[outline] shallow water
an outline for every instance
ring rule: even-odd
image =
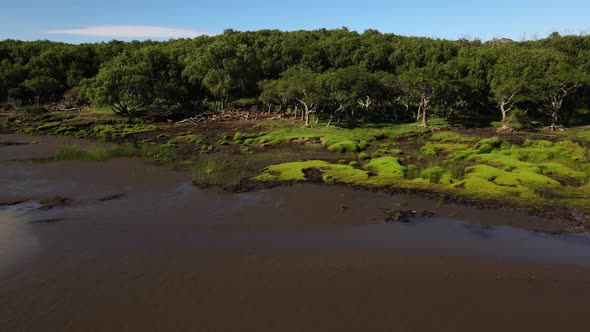
[[[21,264],[38,252],[39,245],[38,241],[30,229],[31,226],[26,224],[29,222],[28,212],[32,211],[38,208],[40,204],[33,202],[8,206],[0,206],[0,273],[8,271],[16,265]]]
[[[191,185],[189,173],[173,171],[136,159],[118,159],[101,162],[68,162],[32,163],[28,159],[53,153],[59,144],[53,137],[0,136],[0,140],[20,141],[37,140],[38,144],[0,146],[0,202],[27,200],[22,204],[0,206],[0,313],[0,330],[104,331],[121,329],[132,331],[185,330],[229,331],[374,330],[446,330],[450,331],[497,330],[508,326],[540,330],[577,329],[584,322],[585,302],[590,294],[590,238],[586,235],[551,235],[564,227],[560,223],[507,210],[493,210],[450,204],[417,195],[391,195],[339,187],[303,184],[239,194],[197,189]],[[434,211],[433,218],[417,218],[408,223],[383,223],[383,209],[400,208],[421,211]],[[73,199],[70,206],[42,210],[38,201],[58,195]],[[497,319],[482,325],[493,314]]]
[[[30,256],[35,252],[31,247],[38,246],[37,237],[47,242],[58,228],[61,233],[58,243],[50,241],[44,245],[52,249],[65,244],[84,248],[162,246],[214,249],[282,250],[303,248],[309,250],[330,248],[341,249],[375,250],[380,252],[416,255],[439,255],[499,260],[573,265],[590,267],[590,238],[587,234],[559,235],[509,226],[483,225],[446,217],[414,218],[408,223],[386,223],[381,221],[379,207],[388,198],[378,194],[362,208],[349,207],[347,212],[337,211],[336,207],[354,203],[361,204],[357,196],[364,196],[364,193],[338,188],[336,198],[333,188],[317,186],[289,186],[289,196],[285,198],[285,187],[259,193],[234,195],[214,192],[203,192],[181,183],[173,192],[159,194],[145,193],[139,197],[125,198],[118,202],[81,201],[79,206],[45,211],[38,211],[39,203],[33,202],[0,208],[0,233],[3,237],[0,264],[1,268],[7,256],[13,262],[18,257]],[[300,197],[329,196],[322,203],[323,208],[314,207],[312,212],[307,213],[296,206],[306,203]],[[396,200],[408,198],[396,196]],[[97,230],[100,234],[88,234]]]

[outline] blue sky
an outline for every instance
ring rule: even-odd
[[[574,0],[550,1],[463,0],[437,1],[428,0],[416,1],[387,1],[383,0],[341,1],[298,0],[286,2],[254,0],[244,1],[231,0],[201,1],[175,0],[158,1],[118,0],[89,1],[59,0],[0,0],[0,39],[12,38],[25,40],[48,39],[75,43],[117,39],[164,39],[197,35],[202,33],[213,34],[221,33],[224,29],[247,30],[272,29],[289,30],[345,27],[361,32],[368,28],[395,34],[456,39],[464,37],[486,39],[505,37],[519,40],[523,38],[544,37],[553,30],[567,35],[590,31],[590,1]]]

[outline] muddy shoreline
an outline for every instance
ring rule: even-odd
[[[518,213],[552,220],[556,223],[550,227],[546,226],[539,228],[534,224],[506,222],[494,223],[494,225],[506,225],[557,234],[574,233],[588,233],[590,229],[589,216],[577,212],[567,208],[553,205],[535,206],[528,206],[514,202],[476,199],[453,193],[427,190],[390,187],[357,186],[340,183],[327,184],[309,179],[304,183],[311,183],[321,186],[332,186],[350,189],[357,191],[363,191],[393,195],[417,195],[437,201],[441,204],[454,204],[460,206],[480,208],[488,210],[501,209],[508,209]],[[52,162],[52,157],[63,143],[74,142],[82,146],[94,144],[90,140],[52,136],[36,136],[8,134],[2,136],[4,142],[11,142],[4,146],[4,153],[0,154],[0,160],[10,161],[31,160],[38,162]],[[232,193],[241,193],[256,192],[262,190],[293,185],[297,182],[264,182],[248,179],[244,179],[233,185],[226,186],[220,185],[210,185],[192,182],[196,187],[209,190],[222,190]],[[21,196],[17,198],[17,202],[44,199],[54,199],[53,195],[41,198]],[[0,200],[0,205],[7,205],[13,202],[14,198]],[[142,158],[140,160],[156,165],[162,165],[162,163]]]
[[[548,205],[540,207],[525,206],[515,203],[511,204],[505,201],[485,200],[470,198],[464,196],[446,192],[438,192],[426,190],[389,187],[372,187],[351,185],[340,183],[335,183],[327,184],[310,182],[320,186],[331,186],[351,189],[357,191],[363,191],[393,195],[402,195],[406,194],[422,196],[446,204],[453,204],[465,207],[472,207],[489,210],[502,209],[507,209],[519,214],[523,214],[547,219],[551,219],[555,221],[556,227],[550,230],[549,232],[556,234],[577,233],[590,233],[590,224],[586,215],[573,212],[569,208]],[[298,182],[262,182],[251,180],[253,181],[246,181],[237,187],[226,187],[221,189],[226,191],[236,193],[253,192],[285,186],[292,186],[298,184]],[[546,229],[537,229],[530,225],[522,224],[507,223],[507,225],[525,228],[538,231],[547,231]],[[210,189],[215,187],[209,186],[203,186],[204,189]]]

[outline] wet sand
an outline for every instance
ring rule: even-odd
[[[552,235],[511,227],[520,224],[550,231],[560,228],[555,222],[506,210],[493,211],[442,203],[415,195],[389,195],[327,186],[299,185],[243,194],[199,190],[191,186],[189,173],[171,171],[140,160],[120,159],[103,162],[73,162],[31,163],[30,156],[50,155],[56,145],[52,138],[44,138],[45,142],[33,145],[13,145],[0,148],[0,201],[33,200],[28,203],[0,209],[0,331],[412,331],[459,331],[586,330],[587,300],[590,296],[590,238],[584,235]],[[435,211],[435,216],[404,224],[390,224],[381,222],[381,209],[395,207]],[[72,206],[36,211],[35,202],[55,195],[73,198]]]

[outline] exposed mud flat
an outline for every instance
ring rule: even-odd
[[[31,163],[28,159],[50,154],[54,141],[48,140],[37,144],[0,146],[0,202],[21,202],[0,208],[0,331],[115,331],[298,331],[305,330],[374,331],[413,330],[417,331],[578,330],[586,328],[586,303],[590,295],[590,238],[585,235],[551,235],[563,226],[551,220],[523,215],[511,210],[489,210],[444,203],[417,195],[392,195],[327,186],[304,184],[238,194],[193,188],[190,173],[173,171],[135,159],[116,159],[103,162],[71,162]],[[415,218],[408,223],[384,223],[382,210],[394,208],[434,212],[433,216]],[[41,210],[42,202],[54,196],[71,199],[70,203]]]

